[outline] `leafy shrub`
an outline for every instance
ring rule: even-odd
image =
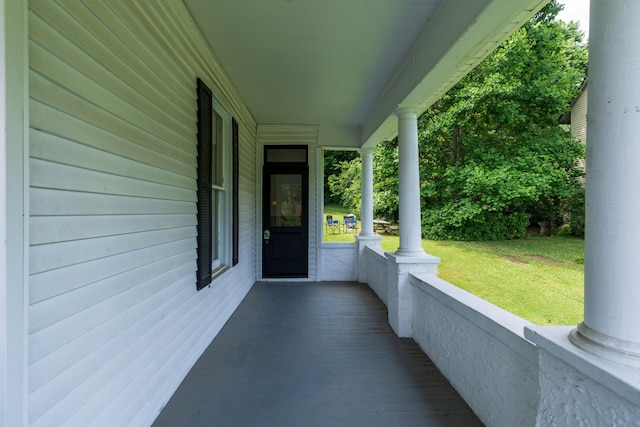
[[[336,169],[341,171],[339,174],[330,175],[328,178],[328,184],[331,196],[330,200],[335,202],[353,212],[359,212],[361,204],[361,162],[360,158],[355,158],[349,161],[341,161]]]
[[[555,231],[558,236],[562,236],[566,237],[567,236],[571,236],[571,228],[569,224],[563,224],[562,226],[558,227]]]
[[[570,231],[570,235],[574,236],[583,237],[585,233],[585,191],[583,187],[567,200],[567,209]]]
[[[577,94],[580,83],[585,76],[587,51],[580,43],[581,37],[575,28],[554,20],[558,5],[551,3],[531,21],[513,35],[423,114],[419,120],[419,134],[423,211],[423,232],[427,237],[440,239],[485,240],[507,239],[522,236],[530,219],[554,225],[564,217],[567,201],[574,193],[581,173],[576,160],[584,156],[584,146],[556,121]],[[578,227],[579,217],[574,218]]]
[[[461,206],[456,203],[443,208],[423,211],[422,224],[422,231],[425,238],[436,240],[455,240],[466,241],[489,240],[500,240],[518,238],[524,236],[526,232],[526,228],[529,223],[529,214],[518,212],[510,214],[478,210],[474,205]]]
[[[324,192],[324,200],[325,204],[340,204],[341,202],[340,193],[336,194],[332,193],[329,184],[329,180],[331,176],[339,176],[343,171],[344,162],[349,162],[360,157],[358,151],[346,150],[324,150],[324,181],[325,185]]]
[[[375,217],[383,219],[392,222],[397,222],[399,215],[399,204],[398,193],[399,189],[398,168],[398,150],[397,141],[386,141],[378,144],[374,153],[374,163],[373,167],[374,183],[373,208]]]

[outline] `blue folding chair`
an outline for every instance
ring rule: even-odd
[[[344,222],[344,229],[345,233],[349,231],[350,230],[354,232],[358,232],[358,228],[357,221],[355,215],[351,214],[343,216]]]
[[[327,232],[338,233],[339,235],[340,231],[339,221],[333,219],[332,215],[327,215],[326,217],[326,221],[325,225]]]

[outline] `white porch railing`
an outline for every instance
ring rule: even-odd
[[[568,343],[566,328],[536,326],[431,274],[417,273],[409,275],[411,298],[411,336],[447,378],[483,422],[489,426],[502,426],[585,425],[640,425],[640,373],[631,375],[629,370],[600,361],[595,363]],[[391,290],[387,273],[389,266],[386,253],[378,248],[366,247],[365,254],[367,284],[389,308]],[[564,338],[543,348],[542,343],[553,340],[542,337],[543,332],[550,336],[562,333]],[[524,337],[533,337],[538,345]],[[574,361],[570,367],[567,360]]]
[[[319,264],[319,281],[358,281],[358,275],[357,254],[358,248],[356,243],[322,243],[321,252],[321,256]]]
[[[524,338],[524,327],[532,324],[446,282],[433,275],[411,275],[413,305],[412,316],[413,338],[437,366],[485,424],[493,426],[535,426],[538,403],[538,372],[537,351],[535,345]],[[368,284],[387,306],[387,258],[384,251],[379,248],[367,248]]]
[[[431,359],[484,423],[491,426],[534,426],[538,409],[538,359],[536,346],[524,338],[524,327],[530,323],[434,276],[411,276],[413,291],[413,338]]]
[[[367,281],[369,286],[388,307],[388,295],[387,258],[383,249],[377,247],[367,247],[365,250],[366,255],[367,273]]]

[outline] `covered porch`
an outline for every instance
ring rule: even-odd
[[[592,0],[587,198],[585,322],[577,327],[537,327],[437,278],[438,259],[421,248],[417,116],[543,6],[546,0],[331,1],[98,1],[0,0],[0,64],[0,243],[0,426],[151,425],[209,345],[230,345],[214,363],[249,362],[269,345],[281,344],[268,360],[274,365],[286,361],[305,381],[280,383],[285,396],[309,396],[307,410],[316,400],[343,397],[333,415],[321,412],[319,421],[332,416],[393,417],[432,417],[445,421],[473,411],[486,426],[637,425],[640,418],[640,299],[638,251],[640,228],[639,168],[640,99],[640,2]],[[304,286],[263,284],[263,249],[269,242],[263,226],[264,187],[265,146],[304,146],[305,192],[300,214],[306,241]],[[321,152],[331,148],[361,151],[363,181],[360,232],[350,244],[328,245],[322,242]],[[400,246],[396,252],[382,252],[373,231],[372,150],[379,142],[397,137],[399,146]],[[196,82],[200,80],[211,90],[209,120],[215,124],[218,158],[215,183],[198,186],[199,153],[201,130]],[[269,400],[275,397],[250,386],[276,384],[271,372],[247,372],[238,367],[207,392],[217,406],[225,403],[223,392],[245,389]],[[386,410],[374,413],[352,400],[357,385]],[[204,216],[216,220],[211,229],[201,227],[199,193],[218,201]],[[200,265],[198,236],[211,237],[211,262]],[[452,406],[432,410],[430,381]],[[240,330],[250,322],[269,336],[243,339]],[[318,290],[349,290],[339,298],[295,293]],[[288,299],[290,316],[278,317],[269,308]],[[431,360],[466,403],[458,399],[427,360]],[[195,287],[198,271],[205,270],[211,282]],[[316,381],[335,393],[320,396],[312,386]],[[283,407],[261,402],[265,417]],[[326,375],[315,377],[309,363],[315,359]],[[330,366],[320,352],[329,348],[337,358]],[[297,352],[286,347],[293,335],[301,344]],[[372,305],[354,304],[352,290]],[[288,290],[287,297],[261,291]],[[246,399],[240,409],[252,416]]]
[[[466,426],[483,425],[465,402],[413,340],[398,338],[388,325],[385,306],[366,285],[355,282],[258,282],[252,289],[217,337],[205,351],[154,423],[154,427],[183,425],[192,427],[216,425],[239,426],[391,426]]]

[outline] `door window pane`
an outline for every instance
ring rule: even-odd
[[[298,174],[271,174],[270,191],[270,227],[300,227],[302,224],[302,176]]]

